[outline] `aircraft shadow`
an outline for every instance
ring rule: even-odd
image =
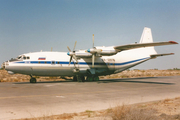
[[[169,85],[173,85],[176,83],[172,83],[160,82],[146,81],[142,81],[148,79],[163,79],[168,77],[142,77],[140,78],[129,78],[115,79],[106,79],[98,81],[100,83],[105,83],[120,82],[124,82],[135,83],[139,83],[154,84],[160,84]]]
[[[146,81],[144,80],[151,79],[163,79],[168,77],[142,77],[140,78],[120,78],[116,79],[118,78],[114,79],[102,79],[98,81],[85,81],[86,84],[88,82],[104,83],[109,83],[120,82],[135,83],[139,83],[154,84],[159,84],[170,85],[174,85],[175,83],[157,82],[151,81]],[[42,81],[35,83],[23,82],[13,83],[16,84],[35,84],[50,83],[77,83],[76,81],[73,81],[69,79],[65,81]],[[85,82],[79,82],[78,83],[83,83]]]
[[[64,83],[75,82],[77,81],[68,80],[64,80],[66,81],[37,81],[37,83],[23,82],[18,82],[13,84],[36,84],[49,83]]]

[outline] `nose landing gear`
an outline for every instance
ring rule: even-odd
[[[32,77],[32,75],[30,75],[31,79],[30,78],[30,83],[36,83],[37,82],[36,78]]]

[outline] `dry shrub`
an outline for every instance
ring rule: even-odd
[[[172,99],[166,98],[168,99],[163,100],[162,103],[167,104],[170,102],[172,102]]]
[[[69,119],[75,117],[73,116],[77,116],[77,114],[76,113],[72,114],[74,113],[70,114],[71,113],[67,114],[69,113],[65,113],[61,115],[56,119]]]
[[[151,108],[147,109],[147,108],[145,109],[139,108],[136,106],[131,106],[121,105],[123,106],[118,106],[112,109],[110,110],[112,111],[108,111],[109,115],[111,116],[113,120],[155,120],[158,118],[154,115],[156,111],[155,109],[149,109]]]

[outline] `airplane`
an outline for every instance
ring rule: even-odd
[[[154,46],[168,45],[179,44],[175,41],[161,42],[153,42],[152,34],[150,28],[146,27],[144,29],[139,43],[129,44],[125,45],[111,46],[106,47],[104,46],[100,46],[94,47],[94,33],[93,36],[93,46],[91,49],[81,50],[75,50],[76,45],[76,41],[74,45],[73,51],[68,47],[69,53],[63,52],[55,52],[51,51],[47,52],[36,52],[19,55],[17,58],[9,60],[3,63],[1,67],[8,71],[9,74],[13,74],[18,73],[27,75],[31,75],[30,83],[36,83],[37,81],[34,76],[69,76],[73,77],[73,81],[83,82],[86,81],[98,81],[100,76],[108,75],[118,73],[135,66],[148,60],[161,56],[169,55],[173,55],[174,53],[159,54],[155,51]]]

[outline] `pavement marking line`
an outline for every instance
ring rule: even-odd
[[[126,90],[122,89],[124,90],[120,89],[122,90],[116,90],[102,91],[87,92],[79,93],[74,93],[60,94],[61,95],[57,94],[45,95],[36,95],[22,96],[16,96],[4,97],[0,97],[0,99],[6,99],[21,98],[26,98],[35,97],[39,97],[54,96],[59,96],[74,95],[89,94],[91,94],[96,93],[94,94],[101,93],[108,93],[115,92],[126,91],[129,89]],[[134,88],[135,89],[130,89],[134,91],[135,90],[140,88]],[[142,89],[146,89],[149,87],[143,87],[145,88],[141,88]]]
[[[66,98],[63,96],[55,96],[61,98]]]

